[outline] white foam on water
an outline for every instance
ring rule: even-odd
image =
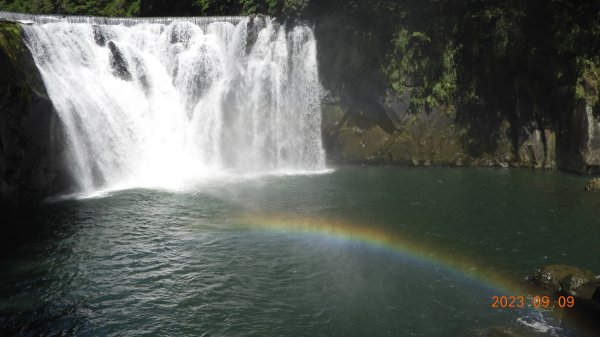
[[[327,171],[321,139],[321,87],[318,79],[316,42],[312,30],[302,25],[287,29],[266,17],[196,18],[190,19],[176,18],[111,22],[110,19],[45,17],[27,16],[18,18],[38,23],[23,26],[27,44],[43,77],[47,90],[65,128],[68,145],[68,162],[83,195],[95,195],[99,192],[140,187],[180,189],[198,181],[270,174],[322,173]],[[116,71],[115,62],[126,70],[124,76]]]
[[[517,322],[522,325],[525,326],[538,333],[547,334],[553,336],[560,336],[561,327],[554,326],[545,319],[541,312],[537,315],[529,317],[523,318],[518,318]]]

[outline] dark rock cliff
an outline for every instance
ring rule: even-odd
[[[481,125],[479,132],[497,133],[493,146],[486,143],[486,139],[475,136],[470,128],[462,123],[453,107],[435,109],[431,111],[410,112],[405,102],[407,94],[399,97],[388,91],[379,98],[374,99],[369,103],[348,102],[338,99],[329,100],[322,105],[323,115],[323,139],[330,161],[336,163],[357,163],[426,166],[434,165],[441,166],[519,167],[536,168],[551,168],[555,166],[554,150],[555,146],[555,137],[553,132],[545,129],[543,138],[540,130],[535,129],[524,133],[517,149],[514,149],[509,133],[509,125],[506,121],[497,128],[488,130],[486,125]]]
[[[60,159],[60,131],[56,113],[48,96],[40,74],[22,38],[22,29],[19,24],[0,20],[0,83],[0,205],[17,205],[37,201],[53,194],[68,185]]]
[[[510,120],[508,116],[483,106],[468,110],[456,94],[447,103],[415,107],[414,102],[423,86],[418,79],[408,77],[402,90],[393,89],[381,70],[390,52],[390,42],[393,38],[393,23],[367,23],[359,17],[344,15],[315,15],[315,32],[317,39],[321,81],[327,93],[322,105],[323,115],[323,138],[330,163],[364,163],[368,164],[466,166],[547,168],[555,167],[555,134],[548,125]],[[406,56],[405,63],[418,64],[434,57],[420,54]],[[449,67],[457,70],[460,65],[457,57]]]
[[[588,99],[578,99],[564,130],[558,134],[559,144],[557,148],[557,163],[559,169],[566,171],[583,174],[596,174],[600,173],[600,119],[594,111],[599,109],[600,105]]]
[[[598,3],[574,6],[564,2],[436,2],[432,1],[398,2],[357,2],[346,8],[342,1],[311,2],[309,17],[313,19],[318,45],[321,80],[328,93],[323,106],[323,134],[329,157],[333,162],[376,163],[407,165],[453,165],[548,168],[557,167],[562,170],[580,173],[595,173],[600,167],[600,142],[596,102],[600,96],[600,65],[595,48]]]

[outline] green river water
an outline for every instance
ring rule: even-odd
[[[522,283],[536,268],[547,264],[564,263],[600,272],[600,195],[583,191],[585,178],[558,173],[523,170],[341,167],[326,175],[272,176],[197,184],[181,191],[139,189],[113,192],[90,198],[76,198],[48,201],[36,207],[2,214],[0,302],[0,335],[162,336],[482,336],[491,328],[512,329],[528,336],[593,336],[597,329],[591,329],[568,313],[530,308],[498,310],[490,307],[492,295],[517,295],[501,285],[508,281]],[[402,238],[420,247],[418,251],[387,247],[361,239],[361,233],[372,231]],[[312,223],[307,231],[288,230],[280,221]],[[317,227],[330,223],[338,223],[339,234],[325,234]],[[491,270],[504,281],[478,275],[477,269],[484,273]],[[470,278],[465,272],[471,264],[475,271]]]

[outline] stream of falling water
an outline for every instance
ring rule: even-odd
[[[141,19],[115,19],[82,17],[23,16],[25,40],[41,72],[50,97],[61,119],[67,136],[68,162],[81,191],[135,187],[178,187],[193,181],[225,175],[313,172],[325,170],[325,156],[321,141],[321,89],[318,76],[315,39],[311,28],[301,25],[289,29],[267,17],[183,18]]]

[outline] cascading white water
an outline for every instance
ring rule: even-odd
[[[49,94],[66,129],[72,169],[81,189],[88,192],[103,188],[142,186],[178,186],[192,180],[223,174],[317,171],[325,169],[325,158],[321,143],[320,88],[318,77],[315,40],[311,29],[301,25],[289,30],[264,17],[196,18],[192,19],[174,18],[127,21],[123,19],[71,18],[29,16],[16,19],[38,22],[24,27],[26,42],[42,74]]]

